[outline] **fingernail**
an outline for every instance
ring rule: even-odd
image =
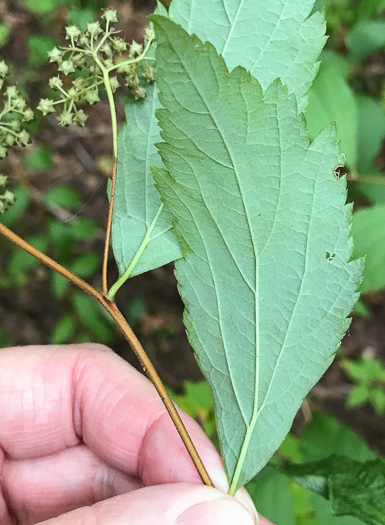
[[[214,523],[219,523],[222,525],[255,525],[256,521],[250,514],[243,505],[238,502],[231,496],[225,496],[221,498],[196,504],[184,511],[176,520],[177,525],[202,525],[211,525]]]

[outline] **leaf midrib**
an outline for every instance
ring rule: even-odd
[[[177,49],[169,39],[170,46],[172,46],[176,55],[178,56],[180,65],[184,68],[192,84],[196,87],[196,91],[208,111],[208,115],[212,120],[222,139],[232,164],[234,173],[240,193],[242,202],[244,209],[254,253],[255,261],[255,282],[256,286],[255,301],[255,332],[256,350],[255,354],[256,358],[255,363],[256,372],[254,389],[254,400],[253,404],[252,417],[251,421],[253,421],[254,416],[258,411],[259,377],[260,372],[259,361],[259,304],[258,300],[259,296],[259,259],[255,240],[247,207],[238,173],[229,147],[213,115],[210,111],[209,106],[204,99],[182,59]],[[231,372],[231,368],[229,368],[229,375],[236,397],[240,411],[243,415],[241,405],[239,402]],[[219,304],[218,306],[218,313],[219,311]],[[226,354],[226,361],[227,359],[227,352]],[[199,185],[197,177],[196,179]]]

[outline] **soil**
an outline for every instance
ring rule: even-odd
[[[44,207],[42,196],[56,185],[65,181],[81,194],[85,203],[79,212],[80,216],[94,218],[99,226],[99,232],[79,248],[79,253],[93,252],[102,254],[107,201],[105,191],[111,151],[111,139],[108,106],[103,102],[88,110],[89,120],[84,130],[73,127],[63,129],[56,125],[54,117],[47,119],[34,139],[35,145],[48,145],[53,151],[53,169],[48,173],[35,172],[26,174],[20,160],[32,146],[9,155],[2,165],[2,172],[9,174],[14,181],[27,186],[34,200],[16,229],[21,236],[41,231],[52,211]],[[124,312],[135,297],[143,297],[146,312],[135,325],[135,330],[165,383],[176,391],[181,391],[184,380],[199,380],[203,378],[195,362],[192,349],[185,334],[182,318],[183,306],[178,294],[172,264],[128,281],[119,294],[118,305]],[[31,274],[27,285],[18,290],[0,289],[0,325],[4,330],[8,342],[13,345],[48,344],[53,328],[62,308],[69,309],[65,298],[61,304],[54,298],[51,290],[49,269],[38,266]],[[321,410],[331,414],[357,431],[380,455],[385,453],[385,420],[377,415],[369,404],[354,410],[345,408],[346,395],[352,387],[337,358],[319,383],[310,393],[295,421],[295,430],[300,430],[309,419],[314,410]],[[40,19],[26,10],[22,1],[0,0],[0,20],[11,25],[10,42],[0,51],[7,62],[14,64],[15,74],[26,80],[24,71],[28,56],[26,42],[30,34],[52,34],[58,41],[66,21],[66,11],[58,10],[51,21],[52,27],[48,30]],[[368,320],[353,316],[352,324],[342,343],[345,357],[375,356],[385,364],[385,291],[365,296],[372,317]],[[140,40],[146,13],[151,12],[154,2],[116,2],[123,17],[122,27],[128,38]],[[27,75],[29,96],[36,102],[49,77],[55,73],[49,65]],[[117,331],[111,344],[115,351],[137,367],[136,358]],[[0,276],[5,273],[10,248],[4,240],[0,240]],[[111,282],[119,275],[111,257],[109,268]],[[90,282],[100,288],[100,276],[94,276]],[[66,215],[56,210],[57,220],[66,220]],[[119,106],[119,120],[123,122],[124,110]]]

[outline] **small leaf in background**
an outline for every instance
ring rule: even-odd
[[[59,1],[57,0],[24,0],[26,8],[35,13],[42,14],[48,14],[52,12],[56,7],[59,3]]]
[[[56,185],[53,189],[49,191],[44,195],[43,200],[47,205],[53,206],[57,206],[69,209],[73,209],[81,206],[83,201],[78,192],[74,190],[71,186],[65,185]]]
[[[113,336],[113,328],[111,325],[111,319],[106,317],[105,313],[101,306],[85,294],[77,291],[73,294],[73,305],[75,311],[85,327],[91,332],[98,342],[106,345],[110,344]]]
[[[51,37],[47,36],[35,35],[30,35],[27,40],[27,46],[30,52],[28,60],[28,66],[32,71],[36,68],[39,68],[47,63],[48,52],[52,50],[55,45],[55,41]]]
[[[88,240],[93,237],[96,233],[98,229],[97,225],[93,219],[86,217],[81,217],[68,223],[67,223],[71,232],[72,238],[77,241],[83,241]]]
[[[367,208],[359,210],[353,215],[352,232],[354,243],[354,257],[366,257],[365,262],[364,278],[360,288],[364,292],[381,290],[385,285],[385,205],[376,205],[371,208]]]
[[[52,344],[64,344],[70,342],[75,329],[75,323],[73,315],[69,314],[63,314],[58,321],[55,326],[51,339]]]
[[[61,275],[55,272],[51,272],[51,289],[55,298],[56,299],[60,301],[62,300],[67,290],[69,285],[69,281]]]
[[[337,420],[327,414],[316,412],[313,415],[312,420],[307,426],[300,440],[300,448],[302,460],[306,462],[310,462],[325,458],[331,453],[340,455],[344,455],[356,460],[363,461],[374,459],[376,457],[365,442],[351,429],[345,425],[341,425]]]
[[[313,138],[332,121],[335,121],[337,126],[337,135],[341,142],[341,149],[346,156],[346,162],[350,169],[355,170],[357,162],[357,107],[355,98],[351,89],[338,70],[335,65],[330,62],[328,65],[321,65],[319,72],[314,82],[309,91],[309,103],[305,113],[310,135]]]
[[[16,287],[21,287],[26,285],[29,279],[27,274],[40,265],[38,260],[21,249],[18,249],[11,254],[7,268],[7,274],[13,278]],[[46,251],[47,247],[47,239],[42,235],[35,235],[26,238],[27,242],[42,252]]]
[[[141,319],[146,312],[146,302],[142,296],[137,296],[129,303],[126,309],[126,317],[130,325],[134,327]]]
[[[184,318],[188,334],[202,368],[215,393],[217,422],[223,458],[233,491],[247,482],[263,467],[285,437],[303,398],[329,365],[349,322],[345,319],[359,296],[355,292],[362,269],[362,261],[350,262],[352,243],[349,237],[349,207],[345,208],[346,182],[335,177],[334,169],[341,161],[333,127],[329,127],[310,145],[302,116],[298,117],[295,100],[279,82],[275,82],[264,95],[257,81],[240,66],[229,74],[224,61],[210,44],[203,44],[166,18],[152,16],[156,28],[160,99],[165,108],[157,113],[164,142],[159,145],[163,162],[170,171],[154,168],[155,180],[165,206],[171,213],[184,258],[175,262],[180,292],[186,306]]]
[[[377,171],[373,164],[374,158],[379,154],[383,142],[385,138],[385,109],[373,98],[361,95],[357,95],[356,100],[358,112],[358,131],[357,154],[357,163],[356,167],[358,172],[364,175],[375,173]]]
[[[84,254],[77,257],[74,262],[71,269],[73,273],[74,273],[83,279],[87,279],[93,276],[101,265],[101,260],[100,256],[94,253],[87,253],[89,254]]]
[[[297,98],[301,110],[306,106],[307,98],[305,94],[317,72],[319,55],[326,41],[324,17],[318,12],[309,17],[315,0],[277,0],[273,3],[269,2],[260,2],[256,10],[255,0],[211,0],[210,5],[211,16],[207,16],[207,0],[173,0],[170,7],[169,15],[172,20],[179,24],[190,34],[195,34],[203,41],[210,41],[222,56],[230,70],[240,65],[250,71],[259,81],[264,90],[278,77]]]
[[[35,149],[29,153],[25,156],[22,162],[23,165],[26,169],[31,170],[43,172],[49,172],[52,168],[52,150],[48,147],[42,146]]]
[[[358,23],[354,26],[348,34],[346,40],[347,46],[350,53],[350,57],[353,62],[357,63],[361,62],[376,51],[385,47],[385,21],[381,20],[369,20]]]
[[[355,18],[356,22],[368,19],[373,15],[385,9],[385,0],[366,0],[364,1],[360,1],[354,9]]]
[[[341,364],[348,376],[355,384],[348,396],[347,401],[347,406],[353,407],[361,405],[369,401],[380,416],[382,416],[385,409],[385,368],[379,360],[375,358],[362,357],[361,359],[356,361],[348,360],[343,360]]]
[[[4,23],[0,23],[0,48],[5,46],[8,42],[9,35],[10,31],[10,29],[9,25]]]
[[[87,27],[88,23],[94,22],[97,16],[98,9],[87,8],[85,9],[79,9],[75,10],[71,9],[69,13],[68,21],[70,25],[76,25],[83,31]]]
[[[1,216],[1,222],[6,226],[10,227],[15,223],[21,218],[28,207],[30,202],[29,194],[24,187],[19,185],[12,189],[14,194],[15,198],[14,204],[7,209]]]

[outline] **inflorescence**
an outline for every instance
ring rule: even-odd
[[[24,128],[23,124],[30,121],[34,118],[34,113],[27,105],[25,100],[15,85],[6,85],[6,78],[8,74],[8,67],[4,61],[0,61],[0,89],[3,100],[3,104],[0,110],[0,159],[5,157],[9,148],[15,145],[22,146],[27,145],[30,140],[30,135]]]
[[[70,42],[67,47],[56,47],[49,52],[49,60],[58,64],[59,75],[50,79],[49,86],[59,94],[59,99],[41,99],[38,108],[45,115],[54,112],[56,108],[60,107],[59,123],[65,127],[71,124],[84,125],[88,117],[79,106],[85,103],[92,105],[100,100],[100,86],[115,93],[120,86],[119,73],[136,100],[145,98],[146,94],[145,87],[141,85],[140,77],[149,82],[154,82],[153,69],[147,62],[153,58],[146,56],[154,39],[154,32],[151,28],[147,28],[144,44],[134,42],[129,46],[123,39],[117,36],[119,32],[110,25],[117,22],[117,11],[109,9],[104,12],[101,22],[89,23],[83,32],[75,24],[66,28],[66,39]],[[66,77],[72,74],[73,80],[69,87]]]

